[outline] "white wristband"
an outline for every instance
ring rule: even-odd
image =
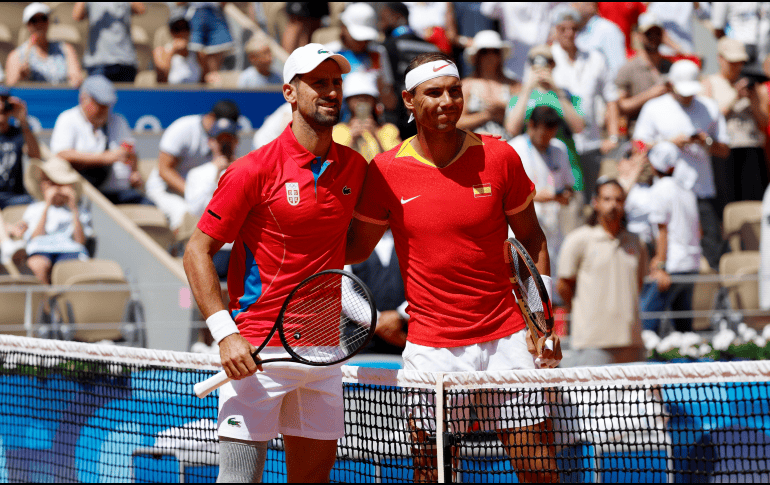
[[[551,301],[552,303],[553,283],[552,278],[549,276],[545,275],[541,275],[541,278],[544,284],[550,302]]]
[[[217,344],[226,337],[239,331],[234,321],[230,315],[226,310],[222,310],[213,314],[207,318],[206,323],[213,337]]]

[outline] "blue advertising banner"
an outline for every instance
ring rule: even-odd
[[[118,90],[117,102],[113,111],[123,115],[134,130],[140,132],[160,132],[181,116],[207,113],[216,102],[222,99],[229,99],[238,104],[242,115],[239,123],[242,130],[249,130],[259,128],[266,118],[285,101],[279,89],[268,91],[245,91],[170,89],[152,90],[127,88]],[[44,87],[38,88],[19,87],[12,89],[12,95],[19,97],[27,103],[30,116],[30,122],[34,129],[53,130],[56,119],[60,113],[78,104],[78,93],[77,89]]]

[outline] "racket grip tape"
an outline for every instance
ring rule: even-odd
[[[225,371],[221,371],[209,378],[194,385],[194,391],[197,396],[202,399],[215,390],[224,385],[232,380],[227,375]]]

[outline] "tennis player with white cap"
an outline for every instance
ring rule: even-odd
[[[503,246],[510,226],[534,260],[550,292],[550,266],[545,236],[538,222],[532,201],[536,192],[514,148],[501,140],[456,129],[464,104],[460,75],[451,58],[441,53],[419,54],[408,66],[402,99],[419,133],[388,152],[376,156],[370,164],[365,185],[348,234],[346,260],[350,265],[365,260],[387,228],[391,228],[408,301],[409,331],[403,356],[405,369],[436,372],[464,372],[533,369],[537,367],[555,367],[562,358],[558,336],[538,343],[543,353],[538,354],[514,298],[510,281],[504,269]],[[509,393],[494,405],[454,395],[452,409],[459,413],[451,420],[460,428],[472,420],[467,413],[473,407],[487,431],[497,431],[522,482],[547,482],[557,480],[555,456],[542,393]],[[415,481],[435,481],[429,470],[435,468],[435,451],[427,442],[434,429],[433,405],[425,396],[411,396],[408,406],[416,464]],[[465,429],[451,429],[455,433],[464,433]]]
[[[339,120],[342,97],[342,74],[350,72],[348,60],[318,44],[309,44],[295,50],[285,62],[283,95],[292,108],[292,122],[277,139],[231,164],[224,173],[187,247],[183,262],[194,296],[219,347],[222,365],[231,381],[220,389],[218,432],[220,443],[220,482],[261,481],[268,441],[282,433],[285,446],[289,482],[326,482],[335,460],[337,440],[344,435],[341,366],[310,367],[294,363],[273,363],[259,369],[251,355],[268,335],[290,290],[317,271],[343,268],[346,232],[367,171],[367,162],[355,151],[332,142],[332,129]],[[212,257],[227,242],[234,242],[228,271],[229,310],[225,310]],[[260,354],[262,359],[288,356],[276,337]]]

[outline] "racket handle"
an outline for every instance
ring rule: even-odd
[[[227,375],[225,371],[220,371],[220,372],[205,380],[194,385],[194,391],[197,396],[202,399],[215,390],[232,380]]]

